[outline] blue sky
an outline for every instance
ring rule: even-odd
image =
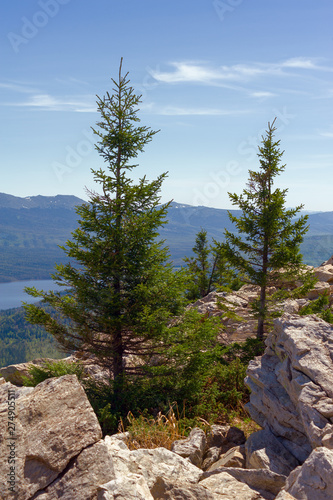
[[[112,90],[110,78],[117,77],[120,58],[124,58],[123,69],[128,71],[132,86],[142,95],[140,115],[142,124],[160,130],[139,158],[140,165],[135,174],[153,179],[167,170],[170,175],[163,185],[162,200],[222,208],[231,208],[227,192],[241,193],[248,179],[248,169],[258,169],[257,147],[269,121],[277,117],[276,139],[280,139],[286,171],[278,178],[277,186],[289,188],[287,204],[293,206],[304,203],[307,210],[333,211],[332,183],[333,179],[333,31],[333,0],[172,0],[162,2],[158,0],[11,0],[1,5],[0,28],[0,130],[1,192],[18,196],[70,194],[85,198],[85,187],[96,188],[90,170],[104,165],[93,146],[95,140],[90,128],[100,119],[96,109],[96,96]]]

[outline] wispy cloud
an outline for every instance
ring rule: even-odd
[[[317,69],[319,68],[314,61],[308,58],[300,57],[298,58],[291,58],[283,62],[281,66],[285,68],[290,68],[309,69]]]
[[[249,112],[245,110],[226,110],[215,108],[189,108],[173,106],[164,106],[166,107],[157,108],[154,113],[167,116],[213,116],[234,115],[245,114]]]
[[[267,98],[276,96],[277,94],[267,91],[256,91],[251,93],[251,96],[258,98]]]
[[[14,82],[0,82],[0,89],[7,90],[15,92],[22,93],[26,94],[26,93],[30,94],[36,92],[36,89],[31,86],[32,85]]]
[[[81,80],[73,77],[69,77],[67,78],[57,78],[56,81],[62,84],[66,85],[85,86],[85,87],[90,85],[87,81]]]
[[[173,84],[178,83],[196,83],[210,85],[222,85],[228,82],[242,82],[251,80],[263,76],[289,76],[296,73],[291,73],[290,70],[333,71],[333,67],[318,65],[316,60],[302,57],[292,58],[276,63],[263,63],[241,64],[226,66],[211,67],[207,64],[202,62],[171,62],[172,71],[150,70],[151,77],[160,82]]]
[[[32,96],[26,101],[12,103],[8,102],[4,104],[8,106],[28,107],[46,111],[58,111],[81,112],[96,112],[96,105],[94,105],[95,96],[88,95],[86,96],[81,96],[79,99],[71,97],[55,97],[48,94],[37,94]]]
[[[318,134],[322,137],[327,138],[333,138],[333,131],[328,131],[324,132],[320,132],[320,134]]]

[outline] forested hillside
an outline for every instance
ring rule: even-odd
[[[0,282],[33,279],[48,279],[53,271],[55,263],[65,262],[66,258],[62,250],[57,246],[64,244],[78,224],[75,206],[85,202],[73,196],[61,196],[51,197],[37,196],[29,198],[20,198],[0,193]],[[229,219],[227,210],[217,209],[201,206],[197,207],[173,202],[169,208],[168,217],[169,223],[160,229],[161,238],[165,240],[170,249],[171,258],[176,266],[182,266],[183,258],[191,254],[196,235],[201,228],[206,229],[208,237],[222,241],[224,229],[233,230]],[[301,247],[305,263],[312,265],[319,265],[333,253],[333,212],[321,212],[308,215],[310,228]],[[233,214],[237,215],[238,211],[234,209]]]
[[[73,207],[84,202],[73,196],[62,196],[50,197],[36,196],[29,199],[0,194],[0,282],[31,279],[48,279],[53,271],[55,263],[63,262],[64,256],[62,250],[57,246],[63,244],[69,238],[71,232],[77,227],[77,215]]]
[[[56,342],[52,336],[46,332],[44,328],[40,326],[28,323],[25,319],[25,313],[23,307],[0,311],[0,367],[6,366],[10,364],[15,364],[42,357],[58,358],[66,356],[57,348]]]

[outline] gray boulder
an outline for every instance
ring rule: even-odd
[[[198,467],[202,466],[203,457],[207,447],[207,442],[205,433],[202,429],[198,428],[193,428],[188,438],[182,440],[178,440],[173,443],[170,450],[184,458],[188,458],[190,462]]]
[[[205,487],[212,493],[214,494],[214,499],[219,500],[256,500],[265,499],[259,492],[253,489],[246,484],[237,480],[227,472],[222,472],[219,474],[210,476],[201,481],[200,485]],[[197,498],[201,500],[201,497]]]
[[[77,499],[84,500],[89,500],[95,498],[100,485],[106,482],[112,481],[115,477],[112,458],[105,443],[102,440],[84,449],[72,462],[63,474],[44,490],[40,492],[33,498],[37,500],[52,500],[56,499],[69,500]]]
[[[151,494],[146,481],[145,481],[144,477],[137,474],[128,473],[126,476],[112,480],[98,488],[97,500],[115,500],[113,499],[122,500],[154,500],[154,498]]]
[[[286,477],[275,473],[267,469],[247,469],[237,468],[221,467],[212,471],[205,471],[199,484],[208,484],[203,482],[203,480],[211,477],[224,478],[224,473],[226,473],[237,481],[245,484],[268,500],[273,500],[275,497],[285,485]]]
[[[0,386],[2,400],[0,406],[0,441],[4,440],[8,442],[15,456],[15,491],[17,500],[23,500],[30,499],[34,494],[50,485],[83,450],[101,439],[102,435],[101,428],[83,389],[77,379],[76,375],[67,375],[59,378],[48,379],[34,388],[17,388],[8,383]],[[11,471],[6,467],[8,456],[8,448],[1,446],[0,451],[0,491],[4,492],[8,491],[7,474]],[[14,434],[9,436],[8,417],[9,406],[7,402],[8,390],[15,400]]]
[[[205,471],[205,470],[209,470],[210,467],[218,461],[221,455],[221,448],[217,447],[210,447],[205,455],[201,468]]]
[[[298,467],[291,473],[286,482],[285,491],[293,498],[303,500],[327,500],[333,498],[333,451],[323,447],[320,447],[314,450],[302,466]],[[284,496],[282,492],[278,499],[289,498]]]
[[[243,445],[232,448],[222,455],[221,455],[219,459],[209,467],[208,471],[212,471],[221,467],[228,467],[245,468],[246,462],[245,446]]]
[[[299,464],[298,460],[292,455],[268,429],[264,429],[250,435],[245,445],[246,455],[246,469],[268,469],[276,473],[283,475],[288,476],[292,470],[296,468]]]

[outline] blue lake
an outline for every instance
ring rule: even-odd
[[[6,283],[0,283],[0,310],[4,310],[18,307],[22,306],[22,301],[30,303],[36,302],[41,299],[34,298],[24,292],[24,287],[31,287],[35,286],[39,290],[44,290],[44,291],[64,289],[64,287],[60,287],[55,284],[52,280],[30,280],[28,281],[21,281]]]

